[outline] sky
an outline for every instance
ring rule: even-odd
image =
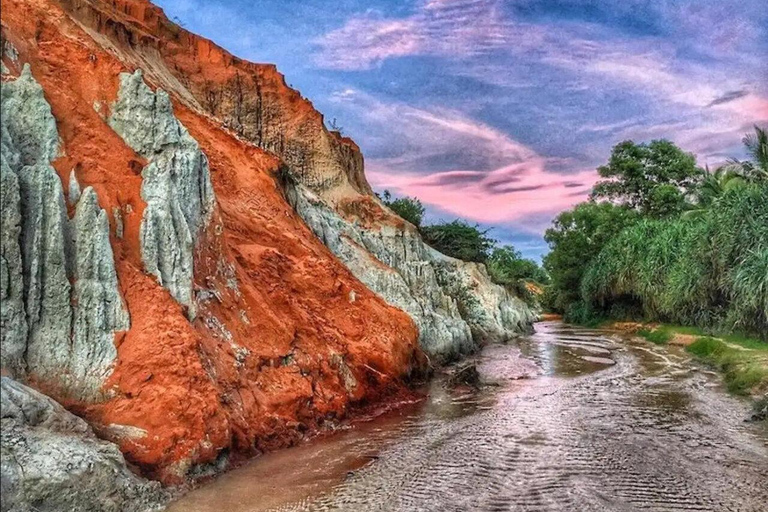
[[[542,235],[557,213],[586,199],[597,176],[596,168],[607,160],[613,145],[628,138],[639,143],[665,137],[697,156],[699,164],[714,166],[728,158],[744,158],[741,137],[755,125],[768,126],[768,0],[258,0],[156,0],[171,19],[249,61],[275,63],[288,81],[363,149],[368,180],[376,190],[417,197],[427,206],[427,222],[462,218],[490,229],[491,236],[537,260],[548,250]]]

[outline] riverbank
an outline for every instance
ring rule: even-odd
[[[768,399],[768,343],[750,337],[737,334],[712,334],[695,327],[653,323],[621,322],[606,322],[599,327],[607,329],[631,333],[658,345],[674,345],[683,346],[686,352],[699,361],[715,369],[722,374],[728,391],[737,395],[748,396],[755,399],[755,410],[762,412]],[[759,414],[764,419],[765,413]]]

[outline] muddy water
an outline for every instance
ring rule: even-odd
[[[260,458],[185,496],[170,508],[171,512],[344,511],[698,511],[768,511],[768,426],[744,423],[748,405],[724,394],[717,377],[691,364],[684,352],[610,337],[603,333],[569,327],[556,322],[537,323],[537,333],[513,345],[488,347],[479,357],[479,370],[486,384],[479,389],[446,389],[439,379],[432,384],[428,400],[335,435]]]

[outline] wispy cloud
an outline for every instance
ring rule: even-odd
[[[424,202],[446,212],[480,222],[514,222],[538,214],[551,215],[584,199],[597,176],[594,169],[565,174],[552,171],[549,167],[551,161],[556,168],[559,159],[550,159],[489,125],[469,118],[457,112],[446,110],[429,111],[394,102],[385,102],[364,93],[347,91],[335,97],[353,115],[364,117],[374,136],[394,130],[406,142],[396,145],[401,150],[391,156],[383,155],[367,159],[367,174],[371,184],[379,189],[389,189],[398,193],[417,196]],[[440,157],[446,154],[452,155],[449,169]]]
[[[721,105],[726,109],[755,120],[768,120],[768,100],[759,89],[768,74],[768,63],[745,55],[744,62],[727,52],[739,43],[760,36],[754,22],[715,4],[704,2],[696,7],[673,2],[660,2],[656,9],[681,31],[685,28],[708,36],[692,45],[696,52],[709,52],[705,60],[699,53],[690,58],[681,57],[679,41],[672,37],[635,37],[591,23],[564,23],[560,20],[529,22],[516,18],[504,9],[504,2],[497,0],[431,0],[422,3],[415,13],[403,18],[389,18],[379,13],[367,13],[349,20],[340,28],[330,32],[315,41],[318,46],[317,63],[330,69],[370,69],[388,59],[406,56],[431,55],[462,63],[452,68],[457,73],[485,80],[492,84],[510,86],[530,85],[532,81],[522,82],[513,72],[511,81],[509,68],[520,65],[522,60],[558,67],[580,76],[587,87],[605,87],[605,80],[665,102],[696,108]],[[733,67],[739,64],[754,66],[752,83],[744,83],[747,79],[744,73],[733,74]],[[713,66],[711,59],[720,56],[734,62],[733,66]],[[490,54],[495,56],[495,63],[478,57]],[[734,91],[739,91],[739,96],[723,100]],[[747,99],[747,103],[734,103],[739,98]],[[636,1],[629,4],[648,4]]]

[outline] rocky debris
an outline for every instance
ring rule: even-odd
[[[109,124],[131,148],[149,160],[149,164],[143,169],[141,195],[147,204],[141,224],[141,251],[146,270],[155,276],[162,285],[168,289],[176,300],[187,307],[189,318],[195,318],[196,310],[193,294],[193,270],[194,246],[200,231],[209,221],[215,202],[207,158],[182,124],[175,118],[169,95],[161,89],[154,93],[144,82],[141,69],[132,74],[124,73],[120,74],[120,87],[117,100],[112,107]]]
[[[481,378],[477,369],[477,365],[475,361],[469,361],[458,365],[450,371],[449,375],[446,381],[446,385],[449,387],[466,386],[477,388],[481,386]]]
[[[750,421],[764,421],[768,420],[768,394],[759,399],[755,402],[753,408],[753,412],[750,418]]]
[[[63,390],[76,399],[96,398],[115,360],[114,331],[128,329],[128,316],[119,293],[105,212],[99,207],[95,192],[89,187],[78,202],[74,219],[68,220],[61,180],[50,162],[58,152],[58,135],[55,121],[41,87],[32,76],[26,64],[19,78],[2,83],[2,238],[2,320],[2,366],[19,378],[29,375]]]
[[[62,511],[75,512],[140,512],[160,510],[169,497],[158,484],[142,480],[129,470],[117,446],[98,439],[86,422],[70,413],[55,401],[7,377],[1,377],[0,382],[0,401],[2,412],[0,444],[2,475],[1,484],[2,510],[12,512]]]

